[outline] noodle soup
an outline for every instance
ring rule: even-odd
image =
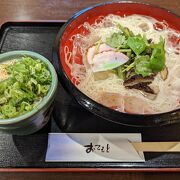
[[[78,88],[80,90],[85,94],[97,102],[121,112],[140,114],[152,114],[166,112],[179,108],[180,108],[180,66],[178,62],[180,57],[180,37],[178,32],[168,27],[167,22],[158,22],[157,20],[147,16],[134,15],[122,17],[116,15],[110,14],[106,16],[100,16],[93,25],[86,22],[83,25],[84,30],[89,33],[83,34],[76,34],[72,36],[70,40],[73,44],[73,48],[71,52],[67,46],[64,47],[65,57],[65,61],[71,71],[72,80]],[[82,63],[79,63],[79,58],[82,58]]]

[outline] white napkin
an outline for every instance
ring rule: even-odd
[[[134,148],[130,142],[141,142],[141,134],[130,133],[126,134],[116,133],[67,133],[69,134],[61,133],[50,133],[48,139],[48,147],[45,161],[48,162],[105,162],[145,162],[144,156],[142,152],[137,152]],[[92,149],[85,147],[92,145]]]

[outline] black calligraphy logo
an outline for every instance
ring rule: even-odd
[[[95,151],[99,151],[103,153],[109,153],[110,147],[110,145],[108,144],[104,145],[106,146],[98,144],[93,145],[92,141],[90,144],[86,145],[83,146],[86,148],[86,153],[90,153]]]

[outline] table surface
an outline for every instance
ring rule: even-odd
[[[8,21],[16,21],[39,20],[52,20],[65,21],[71,17],[74,13],[84,8],[98,3],[107,2],[107,0],[82,0],[84,1],[78,0],[0,0],[0,25]],[[157,173],[146,173],[134,172],[130,173],[126,172],[120,173],[116,172],[100,173],[61,173],[63,174],[57,173],[25,173],[21,172],[17,173],[10,173],[4,172],[0,174],[0,180],[12,179],[16,180],[27,179],[37,179],[41,180],[50,179],[60,179],[58,178],[67,179],[73,179],[73,180],[81,178],[92,179],[105,179],[103,180],[110,179],[117,180],[124,179],[134,179],[132,180],[148,179],[146,180],[152,179],[156,180],[157,179],[180,179],[180,173],[165,173],[161,172]],[[138,0],[138,2],[150,3],[166,8],[179,15],[180,15],[180,0]]]
[[[0,0],[0,21],[1,25],[4,22],[14,20],[64,20],[64,21],[68,19],[76,12],[86,7],[99,3],[111,1],[112,0],[58,0]],[[180,15],[180,0],[134,0],[141,2],[154,4],[162,7],[167,8]]]

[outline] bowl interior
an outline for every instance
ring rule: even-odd
[[[90,24],[94,23],[98,18],[100,16],[105,16],[109,14],[113,14],[122,16],[136,14],[149,16],[161,21],[165,20],[171,28],[175,29],[179,31],[180,31],[180,22],[179,24],[180,18],[176,15],[174,14],[165,9],[146,4],[139,3],[125,2],[118,2],[114,3],[107,3],[94,6],[85,9],[77,13],[67,22],[65,26],[61,31],[61,36],[59,50],[59,54],[61,63],[63,67],[63,69],[70,80],[74,83],[73,79],[72,79],[70,70],[65,61],[64,47],[66,46],[70,49],[68,50],[71,51],[73,46],[72,41],[70,41],[70,38],[75,34],[83,34],[85,35],[87,33],[85,29],[81,26],[84,22],[88,22]],[[82,63],[81,56],[79,56],[76,61],[81,64]]]
[[[82,25],[85,21],[92,25],[95,21],[97,22],[98,17],[103,16],[110,14],[120,15],[120,16],[136,14],[142,15],[149,16],[158,20],[159,21],[165,20],[171,28],[180,31],[180,17],[177,15],[165,9],[151,5],[141,3],[129,2],[110,2],[90,7],[80,11],[73,16],[60,30],[57,36],[55,44],[53,51],[54,64],[55,66],[62,84],[73,96],[78,102],[82,106],[94,114],[102,118],[114,123],[120,124],[137,127],[145,127],[160,126],[179,122],[179,116],[180,112],[179,110],[175,110],[168,112],[156,114],[133,114],[123,113],[104,106],[96,102],[84,94],[75,86],[75,82],[71,75],[71,71],[67,65],[65,61],[65,55],[64,48],[66,45],[69,49],[69,51],[72,51],[73,45],[71,38],[74,34],[81,34],[86,35],[87,31],[83,27]],[[82,59],[80,54],[76,58],[76,63],[82,64]]]
[[[38,59],[44,62],[48,67],[52,77],[52,81],[50,89],[48,93],[43,99],[37,106],[36,108],[31,111],[24,114],[20,116],[13,118],[5,119],[7,120],[0,119],[0,124],[8,124],[15,123],[30,117],[37,113],[40,110],[50,102],[54,96],[54,95],[56,91],[58,82],[56,72],[53,66],[50,62],[49,60],[37,53],[29,51],[12,51],[6,53],[0,54],[0,63],[3,62],[14,59],[18,59],[24,56],[29,56],[33,58]]]

